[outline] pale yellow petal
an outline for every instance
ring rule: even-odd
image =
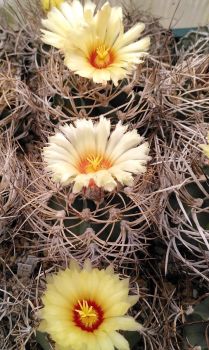
[[[71,271],[77,271],[77,272],[81,271],[81,269],[78,263],[75,259],[71,259],[70,262],[69,267]]]
[[[48,328],[48,322],[46,320],[42,320],[39,325],[37,329],[38,331],[43,332],[47,332]]]
[[[83,268],[85,271],[90,272],[92,271],[92,265],[90,259],[86,259],[84,263]]]
[[[200,144],[199,146],[203,151],[206,156],[209,157],[209,145],[204,144]]]
[[[77,23],[78,25],[78,20],[82,18],[82,11],[80,11],[80,6],[78,6],[78,13],[76,13],[76,7],[74,7],[68,3],[67,2],[63,2],[60,7],[62,13],[70,25],[72,29],[73,26],[77,27],[76,26]]]
[[[87,23],[91,23],[91,22],[93,19],[94,12],[96,8],[96,5],[91,1],[86,1],[84,5],[84,17],[87,22]]]
[[[122,8],[120,7],[113,7],[111,13],[109,20],[109,24],[108,24],[106,33],[105,38],[105,42],[109,47],[113,47],[114,43],[117,41],[118,37],[122,36],[124,31],[122,20]]]
[[[121,125],[123,124],[119,121],[115,129],[112,133],[109,140],[106,151],[107,156],[108,155],[112,155],[112,153],[114,149],[123,136],[127,129],[127,126]]]
[[[147,161],[149,158],[148,154],[149,152],[149,146],[148,142],[146,142],[141,145],[135,148],[132,148],[125,152],[116,159],[115,162],[116,165],[120,163],[121,162],[132,159],[133,160],[143,160]],[[144,138],[140,138],[142,139],[138,141],[141,142],[141,141]]]
[[[117,185],[117,184],[111,175],[112,174],[108,171],[102,170],[92,175],[92,177],[95,181],[95,182],[98,187],[102,187],[107,191],[112,191]]]
[[[47,165],[46,169],[50,172],[52,172],[52,177],[57,180],[57,181],[67,185],[71,183],[73,181],[71,181],[78,173],[78,171],[75,171],[73,167],[72,167],[68,164],[62,162],[56,161],[56,163]],[[49,164],[50,161],[51,160],[47,160]]]
[[[115,43],[114,48],[117,47],[117,49],[122,47],[134,41],[139,37],[141,33],[144,29],[145,27],[144,23],[137,23],[136,25],[131,28]]]
[[[43,153],[45,159],[51,159],[53,163],[54,162],[61,161],[65,162],[69,164],[73,167],[75,167],[76,163],[76,161],[75,157],[71,156],[66,148],[59,147],[59,146],[55,144],[51,144],[51,146],[47,148],[47,147],[44,148]]]
[[[94,333],[90,334],[89,333],[88,342],[86,344],[86,349],[89,350],[100,350],[98,342],[96,337]]]
[[[94,151],[96,146],[95,141],[95,134],[93,124],[91,120],[83,120],[81,121],[77,120],[75,124],[76,126],[74,130],[75,134],[75,139],[71,141],[73,146],[81,157],[82,157],[82,155],[90,154]]]
[[[150,43],[150,38],[148,37],[146,37],[136,42],[130,44],[118,50],[119,54],[127,53],[132,52],[140,51],[145,52],[149,49]]]
[[[111,159],[114,161],[125,152],[129,150],[131,148],[136,146],[140,143],[141,139],[136,130],[132,130],[134,131],[127,132],[122,136],[120,140],[114,148],[112,148],[111,153]],[[110,151],[108,149],[107,151],[108,155]]]
[[[45,305],[46,304],[52,304],[59,307],[67,308],[69,306],[68,299],[62,295],[59,296],[59,298],[57,298],[57,294],[55,290],[48,290],[46,294],[44,295],[42,299]]]
[[[107,81],[110,80],[110,72],[106,69],[97,69],[97,70],[95,69],[93,73],[92,78],[95,83],[99,83],[106,84]]]
[[[130,350],[130,347],[128,342],[122,335],[115,331],[114,332],[110,332],[109,335],[109,336],[113,343],[115,347],[119,350]]]
[[[134,180],[132,175],[128,171],[124,171],[120,169],[116,166],[114,166],[109,169],[109,170],[115,179],[123,185],[128,186],[132,186]]]
[[[73,193],[79,193],[81,191],[83,187],[88,187],[90,179],[91,179],[91,176],[88,174],[80,174],[76,176],[74,180]]]
[[[73,0],[71,5],[72,11],[74,15],[75,21],[78,18],[82,18],[83,16],[83,7],[80,1],[78,0]]]
[[[139,295],[130,295],[132,296],[128,296],[128,301],[130,305],[131,306],[135,305],[138,301],[139,299]]]
[[[102,324],[101,328],[111,332],[113,330],[123,330],[132,331],[141,330],[142,328],[142,326],[134,320],[134,318],[126,316],[122,316],[124,317],[118,317],[107,319],[104,322],[104,324]]]
[[[96,19],[97,23],[99,23],[99,25],[97,27],[97,34],[101,41],[102,42],[104,42],[107,29],[107,28],[109,24],[109,19],[111,12],[111,8],[109,3],[107,2],[106,2],[98,13],[97,12]]]
[[[61,11],[60,12],[57,8],[53,8],[48,14],[48,15],[47,19],[43,19],[42,22],[43,26],[49,30],[55,33],[60,35],[62,37],[67,37],[68,34],[72,32],[71,31],[72,28],[70,24],[63,15]]]
[[[107,333],[101,331],[97,331],[96,333],[95,331],[95,336],[97,340],[98,346],[100,350],[114,350],[114,346],[113,343],[109,337]]]
[[[145,161],[135,160],[128,160],[119,163],[115,166],[114,171],[117,168],[119,170],[127,171],[135,174],[140,173],[144,173],[146,170],[146,165],[145,167],[146,162]]]
[[[59,7],[60,5],[64,0],[41,0],[41,3],[43,10],[47,12],[48,11],[54,7]]]
[[[65,127],[60,127],[61,132],[56,133],[54,136],[49,137],[49,145],[55,145],[67,150],[77,161],[79,157],[79,155],[76,149],[73,144],[76,144],[76,135],[73,129],[73,128],[68,125],[63,126]]]
[[[114,267],[111,263],[106,269],[106,272],[111,275],[114,275]]]
[[[107,118],[100,117],[100,119],[98,123],[95,128],[96,142],[96,148],[98,153],[103,155],[106,149],[107,141],[110,134],[110,120],[106,119]]]
[[[49,45],[51,45],[55,47],[55,48],[62,49],[65,47],[65,39],[59,35],[55,33],[45,30],[42,29],[41,32],[43,34],[41,38],[43,42]]]
[[[117,300],[116,303],[110,307],[105,311],[105,315],[107,318],[111,317],[120,316],[124,315],[128,310],[130,308],[130,304],[127,302],[123,302],[117,303]]]
[[[92,77],[93,73],[95,70],[95,68],[91,66],[85,56],[80,56],[73,54],[67,54],[65,57],[65,63],[67,67],[77,74],[78,74],[83,77],[90,78]]]

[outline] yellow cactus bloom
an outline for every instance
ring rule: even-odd
[[[61,4],[62,2],[63,4],[64,0],[41,0],[41,5],[44,11],[47,12],[49,11],[54,7],[60,8],[59,7]]]
[[[41,312],[42,321],[38,330],[49,333],[51,337],[55,342],[57,350],[80,350],[84,349],[89,350],[113,350],[114,347],[120,350],[129,350],[129,345],[126,339],[116,331],[121,330],[134,331],[141,330],[142,326],[129,316],[125,316],[129,308],[137,302],[139,296],[129,296],[128,279],[124,280],[120,280],[118,275],[114,273],[113,269],[109,267],[103,271],[96,268],[92,268],[90,261],[87,259],[82,270],[73,260],[68,270],[60,271],[57,275],[53,275],[47,284],[47,288],[45,294],[42,299],[44,306]]]
[[[207,135],[207,140],[208,144],[200,144],[199,146],[203,151],[205,155],[209,158],[209,131]]]
[[[70,70],[83,77],[91,79],[96,83],[101,83],[106,84],[106,82],[112,80],[115,85],[122,79],[132,72],[136,65],[142,62],[150,43],[149,37],[144,37],[143,39],[136,41],[138,39],[145,27],[143,23],[138,23],[126,32],[124,30],[122,11],[122,7],[111,7],[107,1],[102,8],[95,13],[95,5],[89,0],[83,7],[78,0],[73,0],[71,5],[65,3],[61,4],[60,9],[53,9],[48,15],[48,19],[41,21],[47,30],[42,30],[43,35],[42,40],[46,43],[51,45],[61,50],[65,57],[65,63]]]
[[[52,174],[54,181],[59,182],[64,185],[68,185],[74,182],[73,190],[74,194],[80,192],[83,188],[96,186],[110,192],[115,189],[118,182],[126,186],[130,186],[134,183],[132,174],[138,174],[146,172],[146,164],[150,157],[148,156],[149,146],[147,142],[140,144],[144,138],[139,135],[136,130],[127,132],[127,126],[123,126],[119,121],[114,131],[110,134],[110,120],[100,116],[100,121],[94,124],[91,120],[80,119],[75,122],[75,127],[71,124],[60,127],[60,131],[49,138],[49,144],[44,148],[43,153],[44,159],[47,164],[47,168]]]

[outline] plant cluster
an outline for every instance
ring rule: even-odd
[[[52,1],[11,0],[0,11],[2,22],[0,34],[0,209],[0,265],[2,325],[0,329],[0,346],[1,350],[23,349],[92,350],[96,349],[175,350],[207,349],[208,314],[206,310],[209,281],[208,264],[209,250],[209,203],[208,116],[209,65],[207,47],[209,40],[208,28],[193,32],[177,42],[170,32],[161,28],[157,21],[142,13],[133,4],[113,6],[108,2]]]

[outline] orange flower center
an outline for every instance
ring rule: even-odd
[[[99,46],[90,54],[89,59],[90,64],[94,67],[98,69],[106,68],[107,67],[114,62],[115,57],[113,51],[109,48],[108,48],[103,44]]]
[[[92,332],[98,328],[101,324],[104,318],[104,314],[102,309],[96,302],[89,300],[81,300],[83,301],[78,300],[78,301],[74,308],[73,313],[73,318],[74,322],[77,326],[83,330],[88,332]]]
[[[83,159],[82,158],[78,165],[78,171],[79,169],[80,173],[85,174],[99,171],[100,170],[107,169],[111,167],[112,165],[111,161],[103,156],[104,155],[95,155],[93,154]]]

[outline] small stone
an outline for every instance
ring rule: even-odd
[[[32,265],[22,263],[18,263],[17,276],[20,277],[29,277],[32,273]]]

